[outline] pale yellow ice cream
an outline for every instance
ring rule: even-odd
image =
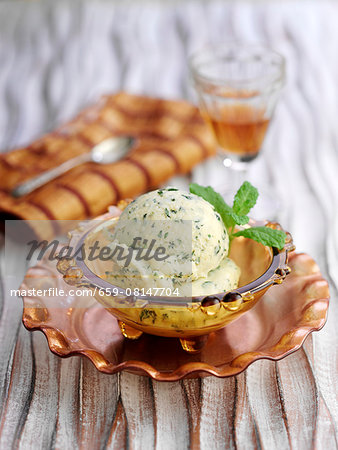
[[[144,194],[128,205],[121,215],[111,237],[112,241],[112,247],[119,245],[127,249],[131,247],[148,249],[153,240],[154,249],[161,247],[165,250],[165,261],[158,261],[155,257],[147,260],[138,260],[134,256],[126,268],[121,262],[117,262],[119,270],[112,271],[109,277],[111,282],[122,287],[139,288],[164,287],[172,289],[178,288],[180,296],[205,295],[230,290],[237,287],[240,271],[233,261],[227,258],[229,247],[229,239],[227,231],[221,218],[210,203],[195,195],[175,188],[169,187]]]

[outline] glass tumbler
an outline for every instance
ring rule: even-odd
[[[232,169],[246,171],[248,163],[258,156],[261,150],[264,139],[285,78],[285,60],[280,54],[263,46],[237,43],[226,43],[213,46],[208,46],[194,54],[190,59],[190,68],[194,84],[198,94],[200,107],[202,114],[214,133],[224,165]]]

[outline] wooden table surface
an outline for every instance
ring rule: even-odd
[[[185,56],[206,42],[231,39],[266,42],[286,56],[288,81],[267,139],[263,157],[253,164],[249,176],[252,181],[264,182],[277,192],[283,203],[277,215],[294,237],[298,251],[307,252],[317,261],[330,284],[331,302],[328,322],[323,330],[310,336],[302,349],[277,363],[265,360],[256,362],[239,376],[226,379],[208,378],[169,383],[160,383],[126,373],[111,376],[99,373],[89,361],[76,357],[62,360],[51,353],[41,332],[29,333],[21,324],[22,302],[8,295],[9,288],[17,288],[26,270],[20,245],[12,243],[5,255],[3,245],[1,252],[2,275],[0,321],[0,448],[45,449],[97,449],[108,448],[173,449],[196,448],[333,449],[338,447],[338,368],[337,355],[338,333],[338,214],[338,3],[312,2],[251,3],[195,2],[161,6],[154,3],[60,2],[0,2],[0,146],[3,150],[23,144],[70,117],[84,105],[102,93],[122,89],[173,98],[180,97],[191,98]],[[210,183],[218,169],[214,160],[195,169],[191,178],[202,183]],[[16,277],[5,276],[13,271]]]

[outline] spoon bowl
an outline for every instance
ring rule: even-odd
[[[65,162],[60,165],[22,183],[17,186],[11,191],[11,195],[16,198],[19,198],[30,193],[49,182],[79,165],[88,162],[93,162],[99,164],[111,164],[123,158],[129,151],[136,141],[132,136],[117,136],[115,137],[107,138],[92,148],[90,152],[79,155]]]
[[[135,143],[135,139],[131,136],[120,136],[106,139],[92,148],[91,153],[90,151],[92,161],[99,164],[109,164],[114,162],[124,157],[129,150]]]

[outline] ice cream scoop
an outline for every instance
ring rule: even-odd
[[[111,281],[122,287],[145,287],[158,286],[172,288],[179,287],[181,295],[198,295],[236,288],[239,276],[239,271],[234,263],[228,260],[229,240],[226,228],[221,218],[212,205],[200,197],[173,187],[168,187],[150,192],[139,197],[128,205],[121,215],[111,236],[112,246],[122,246],[126,249],[132,247],[135,251],[134,256],[127,266],[117,261],[120,269],[110,274]],[[161,248],[163,257],[160,261],[153,256],[147,259],[137,259],[140,249],[149,250],[151,245],[155,249]]]
[[[162,245],[165,249],[167,255],[175,257],[177,261],[188,260],[191,264],[193,279],[206,276],[209,271],[217,267],[222,259],[228,254],[229,244],[228,234],[220,216],[210,204],[199,196],[174,188],[170,188],[156,190],[140,196],[134,201],[128,205],[121,215],[114,232],[114,237],[118,242],[131,247],[136,236],[148,241],[145,246],[155,239],[157,246]]]

